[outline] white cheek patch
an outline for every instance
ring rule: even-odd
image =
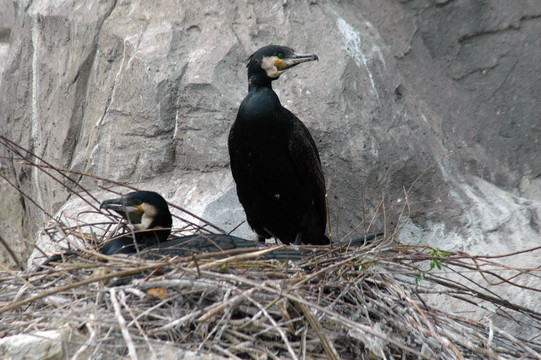
[[[261,66],[266,72],[268,77],[273,78],[278,78],[283,72],[284,71],[279,71],[275,65],[275,64],[278,59],[275,55],[270,57],[264,57],[262,60]]]
[[[141,223],[139,224],[134,224],[135,229],[138,230],[144,230],[148,229],[151,224],[156,216],[157,212],[154,206],[144,203],[142,206],[144,211],[141,219]]]
[[[137,230],[145,230],[149,227],[153,220],[154,219],[147,216],[145,215],[147,214],[143,214],[140,224],[134,224],[134,228]]]

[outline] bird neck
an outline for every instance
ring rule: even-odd
[[[154,245],[161,242],[165,242],[170,234],[170,229],[156,228],[150,228],[150,229],[134,233],[135,238],[138,244],[147,246]]]
[[[272,79],[266,76],[264,76],[260,74],[257,74],[249,76],[248,81],[249,86],[249,91],[257,90],[258,88],[265,87],[272,89]]]
[[[171,231],[172,223],[171,219],[171,215],[169,214],[162,214],[154,219],[148,228],[148,230],[152,230],[152,232],[156,234],[160,242],[166,241]]]
[[[163,212],[159,212],[153,216],[147,216],[147,213],[143,214],[140,224],[135,224],[134,227],[138,232],[134,233],[138,243],[142,244],[149,241],[154,242],[161,242],[166,241],[171,231],[172,221],[171,214],[168,212],[164,214]]]

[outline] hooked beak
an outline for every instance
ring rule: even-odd
[[[317,61],[319,60],[317,55],[315,54],[295,54],[295,53],[290,56],[284,59],[278,59],[278,60],[275,65],[279,71],[283,71],[294,66],[298,65],[298,64],[310,61]]]
[[[100,205],[100,209],[112,210],[118,213],[124,218],[134,224],[140,223],[144,212],[142,206],[137,204],[135,199],[117,198],[119,199],[112,199],[103,201]]]

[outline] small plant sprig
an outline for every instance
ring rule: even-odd
[[[436,266],[440,271],[441,269],[440,261],[447,264],[447,260],[445,258],[450,256],[451,254],[448,252],[442,251],[437,247],[433,249],[432,248],[429,254],[432,258],[431,262],[430,263],[430,269],[432,269]]]
[[[437,247],[433,248],[430,248],[429,256],[432,258],[430,262],[430,270],[434,269],[435,266],[438,270],[441,270],[441,262],[446,263],[447,263],[446,257],[449,257],[451,254],[448,252],[443,251]],[[421,281],[425,279],[426,271],[422,271],[418,278],[415,279],[416,285],[418,286]]]

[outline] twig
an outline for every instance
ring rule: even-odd
[[[77,351],[74,355],[71,360],[78,360],[80,356],[82,356],[84,352],[88,349],[95,339],[96,337],[96,333],[92,325],[92,323],[86,323],[85,325],[88,330],[90,335],[87,340]]]
[[[19,270],[24,271],[24,266],[16,256],[12,249],[8,245],[1,235],[0,236],[0,242],[4,247],[17,266],[18,266]]]
[[[126,326],[126,322],[124,318],[121,313],[120,306],[116,297],[116,288],[110,288],[109,291],[110,295],[110,299],[114,309],[114,313],[120,328],[123,337],[126,344],[128,348],[128,354],[132,360],[139,360],[132,340],[128,330]]]
[[[132,310],[128,305],[126,301],[126,296],[124,292],[123,291],[119,294],[121,294],[120,301],[124,307],[129,313],[132,318],[132,321],[127,325],[131,327],[131,324],[135,324],[135,325],[143,337],[146,343],[146,344],[152,355],[152,359],[157,359],[157,356],[148,336],[142,327],[137,318]]]
[[[70,284],[49,290],[36,295],[10,304],[0,308],[0,314],[9,311],[13,310],[23,305],[31,303],[39,299],[58,293],[68,290],[76,288],[92,283],[100,281],[108,280],[115,277],[121,277],[133,275],[143,272],[163,267],[167,265],[163,263],[155,264],[138,268],[115,273],[111,273],[93,278],[88,278],[73,284]]]
[[[508,339],[518,344],[525,349],[528,353],[536,358],[536,359],[541,360],[541,354],[535,351],[528,346],[523,342],[519,340],[515,337],[508,333],[500,329],[496,328],[494,328],[496,331]]]
[[[282,339],[282,340],[286,346],[289,353],[294,360],[298,360],[297,356],[296,355],[291,346],[291,345],[284,332],[278,325],[275,320],[271,317],[262,305],[249,296],[245,295],[246,298],[251,302],[258,308],[260,309],[260,310],[269,321],[272,325],[277,331]]]
[[[328,338],[323,330],[323,327],[319,321],[305,304],[297,302],[294,303],[301,311],[321,341],[321,344],[326,354],[328,359],[338,360],[340,357],[333,344]]]

